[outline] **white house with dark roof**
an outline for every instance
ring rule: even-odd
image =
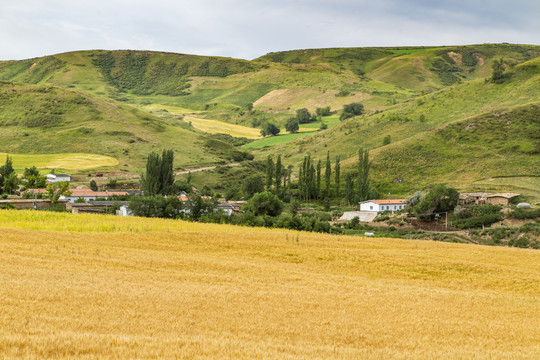
[[[406,199],[385,199],[383,200],[371,200],[360,202],[360,211],[376,212],[393,211],[399,211],[404,209],[406,205]]]

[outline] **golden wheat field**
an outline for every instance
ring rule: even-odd
[[[279,230],[258,229],[167,220],[0,210],[0,358],[128,358],[365,359],[540,359],[540,252],[534,250],[454,244],[437,242],[334,236]]]

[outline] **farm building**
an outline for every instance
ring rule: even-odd
[[[85,202],[95,200],[98,198],[102,198],[107,199],[113,196],[125,196],[129,194],[124,191],[93,191],[89,189],[73,189],[69,191],[71,191],[71,195],[65,197],[69,203],[73,203],[81,198],[85,200]]]
[[[487,198],[487,202],[488,204],[497,205],[507,206],[511,204],[512,199],[516,198],[516,197],[520,196],[520,194],[514,193],[498,193],[494,194],[490,194]]]
[[[360,202],[360,211],[378,212],[391,211],[395,211],[404,210],[406,203],[406,199],[386,199],[384,200],[371,200]]]
[[[474,205],[491,204],[495,205],[508,206],[514,198],[518,197],[521,194],[513,193],[492,193],[494,194],[483,192],[475,192],[471,193],[461,193],[459,199],[459,203],[462,205]]]
[[[71,180],[71,176],[67,174],[50,174],[46,175],[46,179],[47,178],[46,182],[50,184],[51,183],[53,183],[61,181],[66,181],[70,182]]]

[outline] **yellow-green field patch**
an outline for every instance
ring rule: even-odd
[[[206,119],[190,116],[185,116],[183,121],[190,122],[192,126],[202,131],[210,133],[221,133],[228,134],[235,137],[244,137],[252,139],[256,139],[261,138],[260,129],[243,126],[239,125],[231,124],[216,120]]]
[[[330,106],[332,111],[341,110],[345,104],[355,102],[362,102],[371,98],[371,95],[358,92],[354,92],[347,96],[343,97],[336,97],[338,90],[293,89],[278,89],[270,92],[254,102],[254,107],[268,108],[293,109],[306,108],[313,113],[317,107],[321,107]]]
[[[112,157],[94,154],[76,153],[64,153],[60,154],[9,154],[13,161],[13,167],[17,172],[21,172],[26,168],[34,166],[39,169],[60,169],[70,171],[81,171],[91,169],[107,167],[113,167],[118,165],[118,160]],[[0,159],[5,159],[7,153],[0,153]]]

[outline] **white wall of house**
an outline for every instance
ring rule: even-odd
[[[399,211],[405,208],[405,204],[401,203],[379,204],[373,201],[366,201],[361,203],[360,204],[360,211],[380,212],[389,211]]]
[[[96,196],[68,196],[67,195],[66,200],[71,203],[75,203],[79,198],[83,198],[85,201],[86,202],[96,200]]]
[[[371,201],[365,201],[367,202],[362,202],[360,205],[360,211],[366,211],[379,212],[379,204],[376,203]]]

